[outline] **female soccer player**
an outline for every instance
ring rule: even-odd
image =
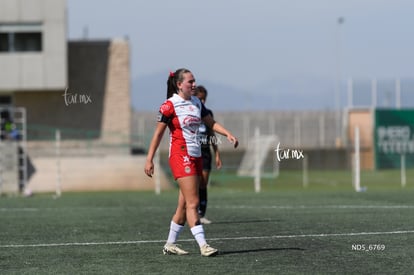
[[[202,161],[200,144],[197,139],[197,135],[198,129],[202,121],[209,127],[219,134],[226,136],[229,141],[234,144],[235,149],[238,145],[238,140],[225,128],[214,120],[207,112],[204,106],[197,97],[193,96],[196,85],[196,81],[190,70],[184,69],[179,69],[174,73],[170,73],[167,83],[167,99],[160,107],[157,125],[149,147],[145,168],[145,172],[148,176],[152,177],[154,170],[153,158],[168,125],[170,133],[169,163],[174,179],[178,182],[179,190],[178,204],[170,225],[170,229],[167,241],[163,249],[163,254],[169,254],[184,255],[189,253],[178,247],[176,242],[186,222],[188,223],[192,233],[200,248],[201,255],[206,256],[213,256],[217,254],[218,250],[208,245],[206,241],[203,227],[200,222],[197,210],[199,203],[198,191],[199,185],[199,178],[202,174]]]

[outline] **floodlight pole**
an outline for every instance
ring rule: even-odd
[[[336,141],[337,145],[341,145],[341,125],[340,127],[341,121],[341,89],[340,85],[341,79],[341,59],[340,55],[341,49],[340,51],[341,45],[340,40],[340,28],[341,26],[344,22],[344,17],[340,17],[337,19],[336,38],[336,74],[335,89],[335,93],[336,125]]]
[[[353,107],[353,79],[351,78],[349,78],[347,82],[347,86],[348,100],[348,109],[354,108]]]
[[[58,198],[60,197],[62,193],[62,189],[61,184],[62,186],[61,180],[62,182],[61,163],[61,156],[60,149],[61,143],[60,145],[61,139],[61,133],[59,129],[56,129],[55,134],[55,146],[56,166],[56,190],[55,197]]]
[[[259,139],[260,135],[260,131],[258,127],[256,127],[255,130],[254,135],[255,145],[254,156],[255,160],[254,165],[254,182],[255,192],[258,193],[261,191],[261,184],[260,165],[260,143]]]
[[[372,108],[374,108],[375,109],[377,105],[377,81],[374,77],[371,81],[371,92],[372,104]]]
[[[401,85],[399,77],[398,79],[397,77],[395,85],[396,95],[396,105],[397,109],[401,109]]]
[[[308,160],[307,155],[305,155],[302,161],[302,165],[303,173],[302,177],[303,187],[306,188],[307,188],[309,184],[308,169]]]
[[[360,137],[359,128],[357,125],[354,130],[354,185],[355,191],[359,192],[361,191],[360,182]]]
[[[401,186],[404,187],[406,186],[406,161],[405,154],[401,154],[401,159],[400,163],[401,169]]]

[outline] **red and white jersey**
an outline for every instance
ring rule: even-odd
[[[183,155],[188,155],[194,157],[200,157],[201,155],[200,143],[198,140],[198,133],[199,127],[202,121],[201,118],[208,115],[207,110],[198,98],[193,95],[190,100],[185,100],[177,94],[175,94],[165,101],[161,106],[159,112],[161,112],[157,121],[167,123],[170,130],[170,147],[169,154],[170,156],[176,153]]]

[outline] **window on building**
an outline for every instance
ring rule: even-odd
[[[40,23],[24,24],[0,24],[0,52],[38,52],[42,51],[42,26]]]
[[[7,106],[11,105],[12,101],[12,99],[10,95],[0,95],[0,107],[3,106]]]

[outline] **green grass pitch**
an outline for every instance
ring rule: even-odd
[[[163,192],[159,195],[149,192],[64,193],[61,198],[53,199],[51,194],[36,194],[30,198],[17,198],[0,197],[0,274],[7,274],[305,274],[407,274],[412,272],[414,256],[414,189],[409,181],[404,189],[398,183],[398,172],[391,171],[363,175],[362,185],[368,187],[367,192],[358,193],[352,190],[349,175],[341,172],[333,173],[335,180],[322,180],[317,172],[309,174],[311,184],[306,188],[301,187],[300,172],[282,173],[277,180],[263,180],[262,193],[255,194],[252,179],[215,172],[209,191],[208,218],[214,222],[205,226],[206,236],[210,244],[220,250],[220,254],[212,259],[200,256],[197,246],[187,227],[182,233],[179,244],[191,254],[186,256],[162,255],[162,248],[168,233],[169,223],[176,204],[177,190]]]

